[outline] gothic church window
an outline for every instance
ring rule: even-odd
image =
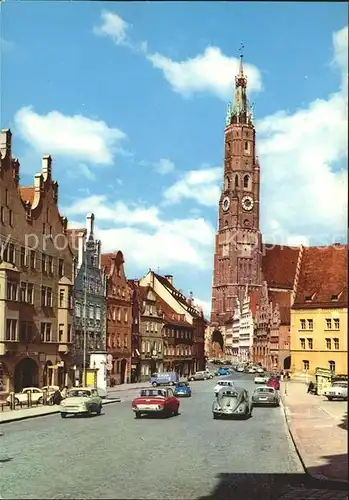
[[[244,178],[243,182],[244,188],[249,188],[249,185],[250,179],[248,175],[245,175]]]
[[[238,175],[235,175],[235,187],[238,187],[239,183],[239,179]]]
[[[228,190],[230,186],[230,179],[231,178],[227,177],[225,179],[225,184],[224,186],[225,190]]]

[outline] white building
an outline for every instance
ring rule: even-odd
[[[240,318],[241,314],[240,307],[240,302],[238,298],[236,300],[233,318],[232,327],[232,362],[236,362],[240,361],[239,356],[240,329]]]
[[[251,297],[248,291],[248,287],[246,287],[240,315],[239,330],[239,361],[250,361],[252,358],[253,334],[254,330],[254,326],[253,313],[251,309]]]

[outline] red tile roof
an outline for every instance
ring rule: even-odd
[[[124,259],[123,255],[121,251],[116,251],[118,252],[110,253],[106,253],[101,255],[101,264],[102,268],[106,273],[108,275],[111,269],[113,259],[114,260],[120,265],[120,264],[124,264]]]
[[[27,186],[19,188],[21,197],[24,202],[28,202],[31,204],[33,203],[34,199],[35,190],[34,186]]]
[[[249,306],[252,313],[253,318],[254,317],[256,313],[257,307],[259,304],[261,296],[261,290],[253,290],[249,293],[250,301]]]
[[[268,291],[269,299],[272,302],[274,310],[276,303],[279,307],[281,324],[284,325],[290,325],[291,313],[290,315],[291,307],[291,291],[284,292],[280,291],[274,292],[276,291]]]
[[[347,282],[348,250],[348,245],[333,245],[325,247],[309,247],[304,249],[295,300],[292,308],[301,308],[308,309],[320,307],[331,308],[343,308],[348,306]]]
[[[262,258],[262,271],[264,279],[268,284],[268,288],[275,288],[292,289],[293,287],[294,280],[299,253],[299,248],[277,245],[270,245],[264,244],[264,254]]]
[[[162,285],[166,287],[173,295],[176,300],[180,303],[185,306],[185,307],[192,316],[197,317],[201,317],[201,313],[197,311],[195,307],[194,307],[189,303],[187,298],[177,289],[171,284],[167,278],[158,274],[154,272],[154,275]]]
[[[157,306],[162,310],[164,314],[164,318],[167,323],[177,326],[193,327],[189,322],[185,320],[185,315],[179,314],[170,306],[157,294],[153,291],[156,297]]]

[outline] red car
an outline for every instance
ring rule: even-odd
[[[268,380],[267,385],[268,387],[272,387],[276,390],[280,390],[280,383],[278,379],[274,377],[273,377]]]
[[[141,418],[142,415],[150,414],[154,415],[156,414],[166,416],[178,415],[179,411],[180,401],[175,397],[172,388],[165,388],[159,389],[151,388],[141,390],[140,395],[132,401],[132,409],[135,415],[135,418]]]

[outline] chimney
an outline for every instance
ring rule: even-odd
[[[171,285],[173,285],[173,275],[165,275],[164,277],[166,278]]]
[[[9,129],[2,129],[0,135],[0,153],[3,159],[7,154],[10,158],[11,156],[12,136],[11,130]]]
[[[52,168],[52,160],[51,156],[47,155],[44,155],[42,159],[42,174],[45,181],[51,178]]]
[[[87,238],[94,233],[94,223],[95,217],[93,213],[86,215],[86,222],[87,234]]]

